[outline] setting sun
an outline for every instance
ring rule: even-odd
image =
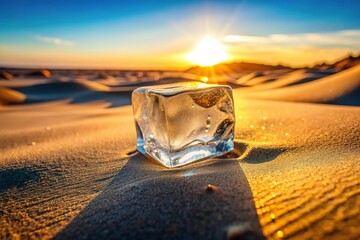
[[[230,57],[226,51],[226,48],[220,43],[214,39],[208,36],[201,41],[193,51],[186,55],[186,58],[193,63],[202,66],[211,66],[216,64],[222,62],[229,60]]]

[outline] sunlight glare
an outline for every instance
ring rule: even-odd
[[[202,82],[208,82],[208,80],[209,80],[207,76],[201,76],[200,79]]]
[[[201,41],[193,51],[186,55],[186,58],[193,63],[202,66],[211,66],[216,64],[222,62],[229,60],[230,57],[226,51],[225,47],[220,43],[214,39],[208,36]]]

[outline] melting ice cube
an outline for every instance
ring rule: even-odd
[[[204,84],[198,85],[194,84],[174,87],[144,87],[136,89],[132,95],[132,103],[136,125],[138,150],[142,153],[150,156],[164,165],[168,167],[178,167],[198,160],[225,154],[233,149],[234,127],[235,120],[234,115],[234,108],[231,87],[223,85],[210,85]]]

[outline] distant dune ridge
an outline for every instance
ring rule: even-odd
[[[259,71],[271,71],[285,69],[300,69],[298,68],[293,68],[288,66],[280,65],[282,64],[276,65],[271,65],[255,63],[241,62],[232,62],[230,63],[220,63],[211,67],[205,67],[195,66],[188,69],[185,71],[187,72],[199,75],[209,76],[235,73],[249,73]],[[322,63],[323,64],[314,65],[311,69],[332,69],[343,70],[354,66],[360,64],[360,54],[350,54],[350,55],[332,64]]]
[[[51,77],[51,73],[50,71],[45,69],[40,69],[42,70],[38,70],[27,73],[26,76],[31,77],[38,77],[49,78]]]
[[[222,63],[215,65],[212,67],[200,67],[198,66],[187,69],[186,72],[199,75],[209,76],[226,74],[239,73],[247,72],[262,71],[267,71],[285,69],[289,69],[290,67],[283,66],[281,65],[275,66],[263,64],[254,63],[238,62],[235,62],[231,63]]]
[[[331,68],[342,69],[346,69],[354,66],[360,64],[360,54],[351,54],[351,55],[332,64],[327,64],[325,63],[318,65],[313,66],[316,68],[321,68],[326,69]]]
[[[0,71],[0,80],[12,80],[13,78],[12,74],[11,74],[8,72],[4,71]]]
[[[10,104],[23,102],[31,103],[73,98],[75,102],[93,101],[109,98],[114,106],[119,106],[129,104],[129,100],[125,100],[135,88],[142,86],[165,84],[174,84],[189,81],[202,81],[203,74],[207,75],[210,82],[214,81],[224,84],[230,84],[242,97],[286,101],[332,103],[344,105],[360,105],[359,89],[360,73],[360,57],[349,56],[348,58],[339,61],[331,65],[316,66],[312,68],[294,69],[282,66],[274,66],[252,63],[233,63],[216,65],[210,74],[210,67],[195,67],[182,72],[164,72],[160,73],[148,72],[138,72],[128,73],[104,70],[100,71],[78,70],[67,71],[52,70],[53,74],[48,70],[13,70],[17,77],[10,83],[1,83],[3,90],[2,104]],[[28,87],[27,77],[31,77],[35,82]],[[47,78],[50,80],[43,82],[40,78]],[[117,94],[121,100],[117,101],[115,97]],[[11,69],[6,72],[11,75]],[[11,100],[8,92],[12,93]],[[14,97],[15,92],[18,97]],[[7,93],[5,97],[5,88]]]
[[[238,239],[343,239],[360,239],[360,209],[360,70],[359,57],[351,57],[333,64],[298,69],[249,63],[226,64],[225,68],[216,65],[217,75],[205,75],[211,68],[195,68],[185,71],[65,70],[54,69],[48,70],[50,74],[38,69],[0,69],[14,76],[12,81],[0,79],[0,239]],[[138,87],[162,85],[170,86],[195,81],[217,82],[232,85],[236,117],[235,134],[235,149],[226,155],[170,170],[158,165],[136,151],[136,134],[131,105],[131,92]]]

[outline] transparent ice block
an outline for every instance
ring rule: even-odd
[[[232,150],[234,146],[233,140],[234,136],[234,125],[235,123],[232,90],[230,86],[220,85],[198,84],[190,84],[181,86],[169,87],[144,87],[136,89],[132,94],[132,102],[137,134],[137,143],[138,149],[141,153],[146,154],[168,167],[178,167],[198,160],[222,155]]]

